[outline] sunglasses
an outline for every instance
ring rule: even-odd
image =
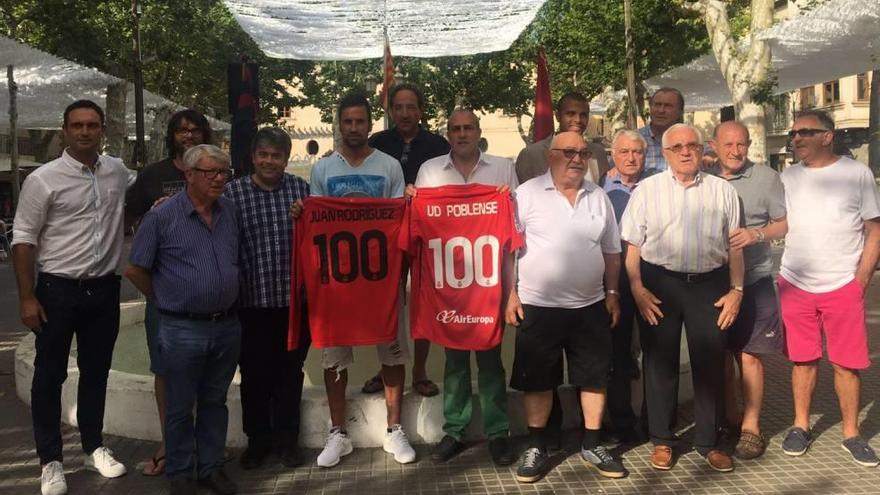
[[[670,151],[676,154],[681,154],[685,148],[694,153],[703,151],[704,147],[702,144],[696,143],[692,143],[682,144],[680,143],[675,145],[664,148],[665,150]]]
[[[817,134],[827,132],[831,132],[827,129],[811,128],[802,128],[800,129],[793,129],[788,132],[788,137],[793,138],[796,136],[807,137],[811,137]]]
[[[196,167],[192,169],[199,172],[207,179],[212,180],[216,178],[220,175],[226,180],[230,180],[234,175],[234,171],[231,169],[205,169]]]
[[[577,150],[572,148],[568,148],[564,149],[552,149],[555,151],[560,151],[566,159],[571,160],[578,156],[583,160],[589,160],[592,156],[592,152],[588,149]]]

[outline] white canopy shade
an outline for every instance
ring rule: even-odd
[[[0,35],[0,129],[9,129],[9,103],[6,67],[13,64],[14,78],[18,88],[17,99],[18,129],[57,129],[61,127],[65,107],[77,99],[89,99],[106,109],[106,86],[122,80],[99,71],[46,53]],[[153,93],[144,90],[145,118],[149,129],[150,109],[167,105],[177,109],[181,106]],[[133,132],[135,124],[134,95],[133,84],[129,83],[126,105],[127,130]],[[212,129],[229,129],[229,123],[210,118]]]
[[[785,93],[800,88],[868,71],[880,66],[880,0],[829,0],[819,6],[783,21],[762,33],[760,37],[770,42],[773,68],[778,78],[777,93]],[[710,53],[689,63],[647,80],[646,85],[652,90],[665,85],[679,89],[685,97],[687,111],[714,109],[732,104],[731,96],[714,55]]]
[[[271,57],[310,60],[351,60],[383,57],[384,36],[383,31],[386,26],[394,56],[430,57],[464,55],[506,50],[532,20],[545,0],[361,0],[357,1],[335,0],[223,0],[225,4],[241,26],[255,41],[266,54]]]

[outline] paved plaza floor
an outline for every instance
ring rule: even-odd
[[[577,433],[569,435],[569,451],[553,457],[558,464],[542,481],[529,485],[516,483],[513,474],[516,467],[496,468],[490,461],[485,442],[473,444],[466,451],[448,463],[437,464],[430,460],[428,446],[417,446],[419,461],[402,467],[380,449],[358,449],[332,470],[316,467],[317,450],[306,451],[307,465],[294,469],[284,468],[275,457],[261,469],[243,473],[236,461],[227,464],[229,475],[239,483],[241,494],[296,494],[349,495],[357,493],[394,494],[496,494],[500,493],[581,494],[655,493],[660,494],[831,494],[880,493],[880,469],[864,468],[852,462],[841,446],[841,424],[829,366],[822,364],[812,419],[817,439],[806,455],[795,458],[784,455],[781,450],[782,434],[791,422],[790,366],[782,357],[769,360],[763,426],[771,447],[760,460],[738,461],[734,473],[716,473],[693,451],[682,454],[673,470],[662,473],[649,467],[650,447],[647,443],[627,450],[617,450],[631,474],[623,480],[603,480],[583,465],[577,452]],[[18,340],[24,335],[18,319],[14,280],[10,265],[0,262],[0,494],[39,494],[39,466],[34,447],[29,410],[15,395],[12,357]],[[65,467],[70,494],[168,494],[167,482],[161,478],[150,478],[140,475],[140,464],[152,454],[155,443],[107,436],[106,443],[131,470],[126,476],[110,481],[84,469],[78,434],[75,428],[64,427]],[[880,374],[876,365],[862,374],[862,433],[880,451],[880,412],[875,401],[880,395]],[[880,340],[880,280],[876,279],[867,296],[872,358],[877,363]],[[686,444],[690,438],[687,429],[691,410],[686,403],[680,416]],[[523,442],[517,441],[518,452]]]

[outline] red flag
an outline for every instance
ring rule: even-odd
[[[383,78],[382,97],[383,107],[387,113],[390,103],[388,100],[390,89],[395,83],[395,70],[390,48],[390,44],[386,33],[385,38],[384,51]]]
[[[551,95],[548,70],[545,55],[543,48],[539,48],[537,62],[537,78],[535,104],[535,110],[533,122],[534,142],[539,141],[551,135],[554,129],[552,100]]]

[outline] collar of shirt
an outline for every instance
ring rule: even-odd
[[[665,173],[670,177],[674,184],[684,187],[685,189],[699,185],[702,181],[704,172],[702,171],[698,171],[693,181],[686,185],[682,184],[674,175],[671,168],[666,168]]]
[[[549,170],[538,178],[536,179],[540,181],[541,188],[546,191],[558,191],[558,189],[554,183],[549,169]],[[586,185],[587,181],[585,177],[582,181],[575,199],[575,206],[579,202],[581,198],[589,192],[589,191]]]
[[[401,134],[397,127],[395,126],[390,134],[394,139],[398,141],[403,145],[407,144],[404,138]],[[428,132],[419,124],[418,129],[416,134],[410,142],[411,143],[420,141],[424,134]]]
[[[82,163],[69,154],[67,148],[65,148],[62,154],[62,159],[65,164],[72,167],[78,171],[83,171],[91,168],[86,164]],[[101,165],[101,156],[99,153],[97,159],[94,165],[96,171]]]
[[[195,208],[190,198],[185,189],[177,194],[178,198],[177,199],[179,206],[186,216],[199,215]],[[212,206],[212,212],[215,214],[220,215],[222,211],[221,196],[215,200]]]
[[[656,143],[660,143],[661,140],[654,136],[652,128],[649,124],[637,130],[644,138],[649,139]]]
[[[747,160],[743,167],[729,176],[722,175],[722,171],[720,165],[713,165],[706,170],[706,172],[729,181],[743,178],[747,179],[751,177],[754,164],[749,160]]]
[[[484,155],[482,151],[479,151],[478,159],[476,164],[471,174],[472,175],[475,173],[478,167],[482,166],[484,167],[489,165],[488,161],[484,160]],[[452,157],[452,151],[446,155],[447,159],[443,167],[446,170],[455,168]]]

